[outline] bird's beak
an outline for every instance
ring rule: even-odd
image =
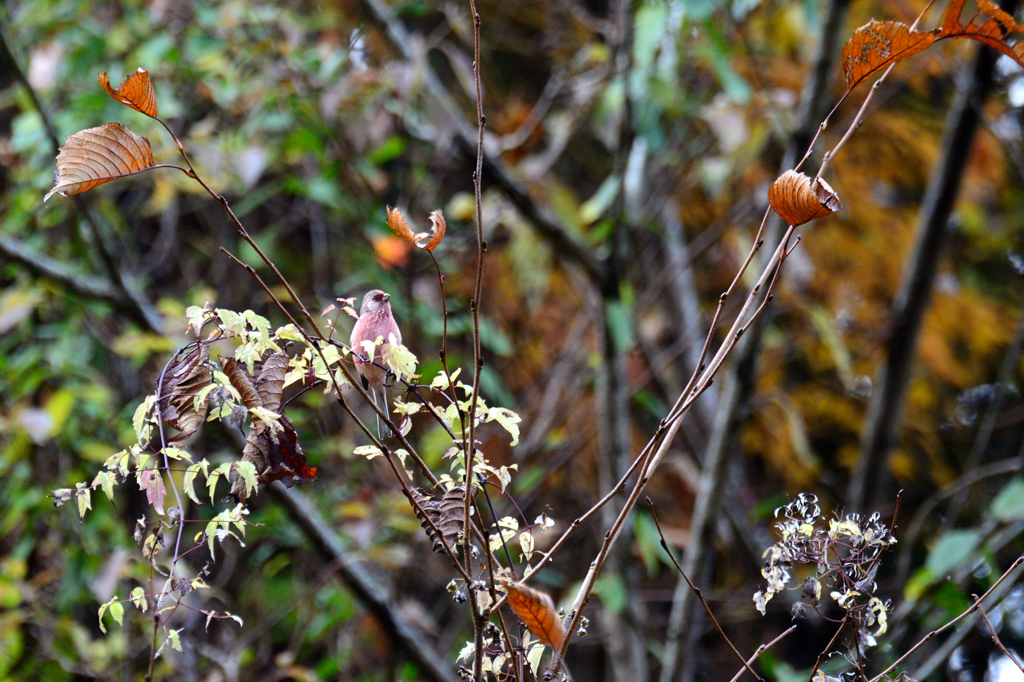
[[[384,292],[383,297],[384,302],[388,302],[390,299],[390,294]]]

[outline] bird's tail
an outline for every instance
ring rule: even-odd
[[[387,438],[391,438],[393,435],[392,431],[385,421],[381,420],[379,415],[375,414],[377,422],[378,437],[382,439]],[[382,386],[380,389],[383,404],[381,408],[386,414],[390,414],[386,393],[386,389]],[[375,406],[377,404],[376,389],[371,391]]]

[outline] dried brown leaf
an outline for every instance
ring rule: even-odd
[[[279,414],[280,410],[284,381],[289,368],[289,362],[287,356],[271,351],[261,362],[255,363],[254,368],[256,375],[255,387],[262,402],[262,407]]]
[[[209,364],[209,346],[205,343],[197,343],[184,354],[177,357],[166,370],[160,390],[161,400],[160,412],[164,423],[182,432],[170,440],[175,441],[183,440],[193,434],[205,419],[209,404],[209,395],[201,401],[198,411],[195,406],[195,396],[212,382]]]
[[[907,25],[897,21],[872,21],[856,30],[844,46],[841,59],[848,91],[872,74],[889,65],[907,58],[930,47],[936,39],[936,31],[911,31]]]
[[[225,358],[221,363],[225,374],[228,378],[231,384],[239,393],[246,408],[251,409],[263,406],[263,402],[253,382],[253,378],[248,373],[243,365],[237,362],[232,358]]]
[[[256,469],[258,480],[264,484],[278,479],[289,488],[297,481],[306,482],[314,480],[317,475],[317,467],[307,466],[307,459],[298,442],[298,438],[294,426],[289,418],[283,415],[278,420],[280,429],[276,431],[261,420],[254,418],[243,451],[242,460],[252,463]],[[246,490],[244,481],[238,477],[233,483],[231,492],[243,502],[246,498]]]
[[[44,202],[56,192],[66,197],[78,194],[115,179],[144,171],[153,166],[154,162],[151,146],[147,139],[137,135],[120,123],[112,122],[99,127],[83,130],[68,137],[60,149],[56,161],[55,186],[44,196]]]
[[[811,189],[812,180],[804,174],[789,169],[769,187],[768,198],[772,207],[784,221],[793,226],[797,226],[841,209],[841,203],[836,193],[823,179],[818,179],[816,187]]]
[[[464,486],[457,486],[443,496],[429,495],[417,488],[410,490],[415,503],[413,508],[423,527],[433,542],[432,551],[436,553],[445,553],[445,540],[450,547],[457,548],[459,537],[464,528]],[[441,532],[442,540],[435,531],[434,526]],[[416,509],[416,503],[422,510]],[[424,513],[430,521],[424,518]]]
[[[1008,35],[1015,32],[1024,32],[1024,28],[1016,23],[1013,17],[989,0],[976,0],[979,10],[965,26],[959,19],[965,0],[955,0],[949,5],[938,39],[955,38],[966,38],[976,40],[1005,54],[1024,67],[1024,40],[1019,40],[1013,45],[1004,42]]]
[[[431,212],[430,217],[431,225],[430,240],[425,244],[420,247],[432,252],[441,242],[446,232],[446,222],[440,209]],[[426,234],[421,236],[427,236]]]
[[[307,466],[307,459],[302,450],[293,424],[280,410],[284,380],[288,367],[288,356],[268,350],[261,361],[254,363],[254,376],[249,375],[244,366],[230,358],[225,359],[222,364],[229,380],[242,396],[243,402],[247,408],[261,407],[279,415],[276,428],[253,415],[241,460],[254,464],[258,480],[264,484],[279,479],[289,488],[296,481],[313,481],[317,474],[317,468]],[[231,492],[244,502],[246,497],[245,482],[239,478],[234,481]]]
[[[556,651],[560,648],[565,638],[565,631],[551,597],[545,593],[517,582],[505,580],[504,585],[508,592],[508,603],[521,621],[540,642]]]
[[[98,74],[99,84],[115,99],[130,108],[153,118],[157,118],[157,104],[152,84],[148,72],[140,67],[135,73],[129,75],[115,90],[111,88],[109,78],[105,72]]]
[[[406,222],[403,215],[397,208],[393,209],[389,205],[387,208],[387,224],[395,233],[395,234],[406,242],[415,243],[415,238],[412,231]]]

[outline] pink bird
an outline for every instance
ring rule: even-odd
[[[385,384],[387,372],[375,364],[384,365],[390,357],[391,347],[389,341],[392,334],[396,342],[402,344],[401,333],[393,317],[389,302],[390,295],[380,290],[371,290],[365,295],[360,308],[360,315],[351,333],[350,345],[354,354],[354,363],[361,377],[364,390],[369,391],[375,405],[377,405],[377,390],[382,394],[384,412],[389,413]],[[374,348],[374,356],[367,361],[362,359],[367,356],[366,348],[361,345],[365,341],[376,342],[379,338],[383,340]],[[381,438],[391,437],[391,431],[386,424],[382,424],[378,416],[377,421],[378,433]]]

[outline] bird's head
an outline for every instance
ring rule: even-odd
[[[370,313],[377,313],[389,308],[390,294],[376,289],[368,292],[363,299],[360,310],[360,316]]]

